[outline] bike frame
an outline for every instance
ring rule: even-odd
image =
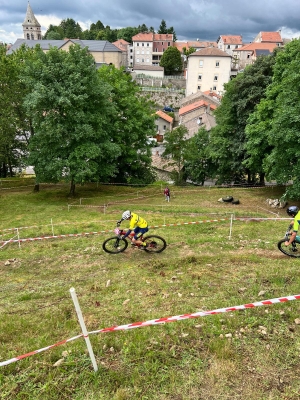
[[[120,240],[121,238],[122,240],[122,236],[126,234],[126,230],[123,230],[117,227],[117,228],[114,229],[114,231]],[[139,247],[140,246],[132,242],[132,240],[134,236],[134,234],[130,233],[124,240],[129,239],[133,245],[135,245]],[[141,235],[137,236],[137,240],[143,240],[143,234],[139,234]]]

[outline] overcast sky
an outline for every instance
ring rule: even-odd
[[[37,19],[41,25],[43,35],[51,24],[58,25],[64,19],[71,18],[80,24],[83,30],[88,29],[91,23],[96,23],[99,19],[105,26],[109,25],[112,29],[132,26],[133,27],[144,24],[148,27],[153,27],[157,31],[163,18],[165,20],[168,28],[173,26],[178,40],[204,40],[216,41],[220,35],[231,34],[242,34],[244,42],[251,42],[260,31],[276,31],[281,29],[283,38],[298,38],[300,34],[300,0],[163,0],[113,0],[109,1],[89,0],[31,0],[30,5]],[[23,38],[22,24],[26,14],[27,0],[0,0],[0,41],[7,43],[14,43],[17,38]]]

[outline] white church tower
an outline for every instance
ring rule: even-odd
[[[42,39],[41,30],[41,26],[34,15],[34,14],[30,6],[29,1],[28,2],[28,3],[26,15],[25,19],[22,25],[23,27],[24,39],[29,40],[40,40]]]

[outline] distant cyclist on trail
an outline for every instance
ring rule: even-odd
[[[293,217],[294,219],[290,226],[293,231],[289,239],[285,242],[285,246],[288,246],[296,239],[297,233],[299,229],[300,219],[300,215],[299,208],[296,206],[291,206],[287,208],[287,214]]]
[[[146,242],[137,239],[137,235],[146,233],[149,230],[148,227],[147,221],[135,213],[132,212],[128,210],[124,212],[123,212],[121,220],[118,221],[117,224],[119,226],[123,220],[128,220],[130,221],[129,225],[129,229],[124,236],[124,238],[128,237],[133,229],[134,232],[134,237],[132,238],[132,242],[133,244],[141,246],[142,249],[146,247]]]

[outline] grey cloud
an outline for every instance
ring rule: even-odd
[[[300,0],[294,0],[243,0],[153,0],[146,3],[140,0],[118,0],[99,2],[99,0],[53,0],[49,2],[43,2],[36,0],[31,0],[30,4],[36,16],[52,16],[62,19],[71,18],[78,22],[88,23],[100,21],[105,25],[109,25],[112,29],[130,26],[136,26],[144,24],[157,30],[163,18],[166,22],[168,27],[174,26],[178,39],[185,39],[216,40],[222,34],[242,34],[245,41],[252,41],[260,31],[275,31],[283,27],[292,32],[300,32]],[[26,14],[27,0],[10,1],[6,0],[0,0],[0,40],[3,40],[4,33],[15,31],[18,38],[22,36],[22,23]],[[48,28],[50,23],[42,27],[43,31]]]

